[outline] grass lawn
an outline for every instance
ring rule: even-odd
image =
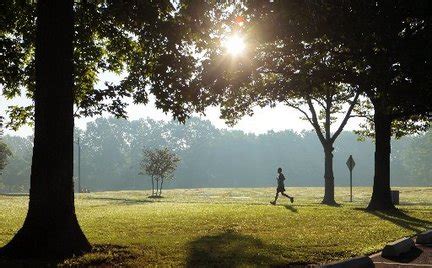
[[[215,265],[222,266],[275,265],[313,263],[322,263],[375,252],[379,250],[388,242],[432,228],[432,188],[394,188],[401,191],[401,213],[396,214],[380,213],[371,213],[364,210],[370,197],[370,188],[356,187],[354,191],[354,203],[349,203],[349,188],[336,188],[336,194],[340,207],[320,205],[323,188],[286,188],[296,198],[294,204],[290,204],[288,199],[280,197],[280,202],[276,207],[269,204],[274,195],[274,188],[199,189],[179,190],[166,190],[162,199],[147,199],[149,192],[135,191],[105,192],[77,195],[76,200],[77,213],[81,226],[94,247],[94,251],[81,257],[65,260],[67,264],[95,265],[99,264],[143,266],[200,266]],[[27,207],[27,197],[0,196],[0,246],[8,242],[21,225],[24,219]]]

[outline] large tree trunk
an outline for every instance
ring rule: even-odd
[[[22,227],[13,238],[0,252],[4,256],[19,258],[43,258],[54,259],[67,257],[80,254],[91,249],[90,245],[80,227],[75,214],[73,180],[73,78],[72,74],[73,68],[72,56],[73,50],[73,0],[37,0],[36,62],[35,121],[35,130],[33,154],[31,172],[30,197],[28,213]]]
[[[152,196],[156,195],[155,194],[154,189],[154,180],[153,175],[151,179],[152,183]]]
[[[337,204],[334,197],[334,187],[335,187],[334,183],[333,162],[333,149],[334,151],[333,144],[329,143],[324,145],[325,163],[324,169],[325,169],[324,175],[325,185],[325,193],[324,198],[322,202],[322,204],[332,205],[336,205]]]
[[[375,128],[375,171],[373,189],[372,197],[368,207],[369,210],[385,210],[396,209],[392,202],[390,184],[390,164],[391,142],[391,118],[385,110],[385,105],[378,104],[374,106],[375,110],[374,120]]]

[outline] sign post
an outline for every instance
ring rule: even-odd
[[[347,166],[350,172],[350,202],[352,202],[352,171],[355,165],[355,162],[352,156],[353,155],[350,155],[346,163]]]

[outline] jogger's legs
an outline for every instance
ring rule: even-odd
[[[279,192],[276,192],[274,203],[277,201],[279,194]]]
[[[288,196],[290,195],[285,194],[285,192],[282,192],[282,195],[290,199],[290,202],[293,203],[294,201],[294,197]]]
[[[290,199],[291,203],[295,202],[294,201],[294,197],[288,196],[290,195],[285,194],[285,192],[281,192],[277,191],[275,197],[274,201],[269,202],[274,205],[275,205],[278,198],[280,192],[283,196],[284,196]]]
[[[289,198],[290,198],[292,197],[286,194],[284,193],[286,192],[282,192],[281,194],[286,197]]]

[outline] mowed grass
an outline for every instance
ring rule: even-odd
[[[354,191],[354,203],[349,202],[349,188],[336,188],[336,197],[340,207],[332,207],[319,204],[323,193],[323,188],[287,188],[288,192],[296,197],[294,204],[290,204],[288,199],[280,197],[278,206],[269,205],[274,195],[274,188],[260,188],[165,190],[163,199],[148,199],[149,191],[134,191],[104,192],[76,195],[77,217],[90,242],[95,246],[93,252],[83,256],[66,260],[66,264],[92,265],[169,266],[228,266],[275,265],[321,263],[372,253],[380,250],[386,243],[405,236],[411,236],[428,228],[432,228],[432,188],[394,188],[401,191],[400,213],[371,213],[364,210],[370,197],[370,188],[356,187]],[[24,220],[27,207],[28,197],[0,196],[0,246],[8,242],[19,228]]]

